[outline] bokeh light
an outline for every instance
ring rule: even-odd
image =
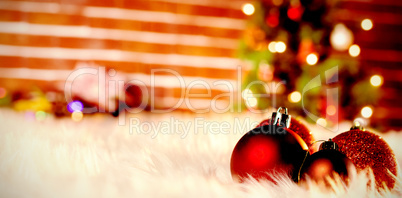
[[[273,53],[277,52],[276,51],[276,43],[278,42],[273,41],[269,43],[268,46],[268,50]]]
[[[272,3],[277,6],[281,5],[283,2],[283,0],[272,0]]]
[[[373,28],[373,24],[372,20],[368,19],[364,19],[363,21],[362,19],[361,25],[362,29],[367,31],[372,29]]]
[[[359,46],[355,44],[353,45],[351,45],[349,49],[349,53],[352,57],[356,57],[360,54],[360,50],[361,51]]]
[[[318,56],[314,53],[309,54],[306,58],[306,60],[307,64],[311,65],[315,65],[318,61]]]
[[[78,111],[82,112],[81,111],[83,110],[83,106],[82,102],[78,101],[74,101],[70,102],[67,106],[68,111],[71,113]]]
[[[319,118],[318,120],[317,118],[316,124],[321,126],[326,127],[327,125],[327,121],[323,118]]]
[[[348,29],[345,25],[341,24],[337,24],[334,29],[331,33],[330,38],[331,45],[337,50],[342,51],[347,50],[349,47],[353,42],[353,35],[352,31]]]
[[[76,111],[72,113],[71,116],[72,120],[78,122],[82,120],[83,118],[83,113],[79,111]]]
[[[301,9],[299,6],[293,6],[289,8],[287,12],[288,17],[293,20],[296,21],[300,20],[303,13],[302,7]]]
[[[250,98],[247,98],[246,102],[247,106],[252,107],[256,107],[258,103],[257,98],[253,97],[248,97]]]
[[[253,92],[249,89],[245,89],[244,91],[243,89],[242,96],[245,101],[246,101],[246,105],[249,107],[256,107],[258,103],[257,99],[253,94]]]
[[[46,113],[43,111],[37,111],[35,114],[36,120],[38,121],[42,121],[46,119]]]
[[[286,44],[284,42],[280,41],[276,43],[275,46],[275,51],[279,53],[283,53],[286,49]]]
[[[327,115],[330,115],[331,116],[336,114],[337,110],[335,106],[333,105],[329,105],[328,107],[327,105],[326,111]]]
[[[253,93],[250,89],[245,89],[244,91],[243,89],[242,95],[243,99],[246,99],[254,94]]]
[[[5,88],[1,87],[0,88],[0,99],[4,98],[7,94],[7,92]]]
[[[368,106],[366,106],[362,108],[361,113],[364,118],[370,118],[372,116],[373,112],[372,108]]]
[[[382,85],[383,84],[383,80],[382,76],[378,75],[373,75],[370,79],[370,81],[371,85],[377,87]]]
[[[249,3],[247,3],[243,5],[242,8],[243,13],[249,16],[253,14],[255,11],[255,9],[253,5]]]
[[[24,116],[25,120],[30,121],[35,121],[36,119],[36,117],[35,112],[30,111],[26,111]]]
[[[354,126],[361,126],[365,127],[367,125],[366,120],[366,119],[359,117],[353,120]]]
[[[296,103],[300,101],[301,101],[301,99],[302,97],[300,92],[296,91],[293,92],[288,95],[288,100],[292,103]]]

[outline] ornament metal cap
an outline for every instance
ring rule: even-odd
[[[273,125],[278,125],[278,122],[280,126],[285,126],[283,127],[289,128],[290,126],[291,119],[291,115],[288,115],[288,109],[284,107],[279,107],[277,111],[278,112],[273,112],[271,119],[271,123],[273,123]]]
[[[363,131],[365,131],[365,128],[359,123],[361,122],[356,121],[352,124],[354,125],[350,128],[350,130],[354,130],[357,129]]]
[[[327,141],[323,142],[320,146],[319,150],[321,151],[322,150],[337,150],[338,152],[338,148],[339,148],[337,144],[334,142],[333,142],[331,138]]]

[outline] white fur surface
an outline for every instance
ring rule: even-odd
[[[49,118],[42,122],[26,120],[23,113],[17,113],[7,109],[0,109],[0,197],[169,197],[338,197],[398,197],[402,195],[400,182],[392,191],[380,194],[366,186],[367,180],[365,174],[359,174],[347,189],[335,188],[336,191],[327,191],[312,183],[306,187],[294,183],[288,178],[278,178],[278,185],[265,182],[250,181],[249,183],[239,184],[233,182],[230,173],[230,159],[233,148],[243,134],[254,127],[265,116],[249,114],[191,114],[183,113],[155,114],[145,113],[130,115],[136,122],[127,118],[125,126],[118,126],[118,119],[108,115],[99,115],[85,116],[81,122],[74,122],[68,118],[59,119]],[[382,135],[394,150],[401,165],[402,153],[402,132],[391,132]],[[164,123],[173,126],[169,129],[159,128],[159,134],[145,133],[147,128],[129,134],[134,125],[152,126],[151,124]],[[335,136],[337,133],[329,132],[320,127],[309,125],[317,140]],[[236,128],[236,122],[248,121],[251,123],[244,125],[247,130]],[[217,123],[219,128],[225,128],[220,124],[225,123],[229,126],[228,130],[216,131],[213,123]],[[350,123],[343,123],[338,133],[345,131],[350,127]],[[189,129],[174,128],[173,119]]]

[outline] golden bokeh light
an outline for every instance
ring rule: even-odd
[[[285,52],[286,48],[286,44],[284,42],[280,41],[276,43],[275,46],[275,51],[279,53],[281,53]]]
[[[247,3],[242,6],[242,10],[244,14],[249,16],[253,14],[255,11],[255,9],[253,5],[249,3]]]
[[[278,42],[273,41],[269,43],[268,46],[268,50],[273,53],[277,52],[276,51],[276,43]]]
[[[293,92],[288,95],[288,100],[292,103],[296,103],[300,101],[301,101],[301,99],[302,97],[300,92],[296,91]]]
[[[247,98],[246,102],[247,106],[252,107],[256,107],[258,103],[257,98],[253,97],[248,97],[250,98]]]
[[[249,89],[245,89],[244,91],[243,89],[242,95],[243,99],[245,99],[253,95],[253,92]]]
[[[356,57],[360,54],[360,50],[361,51],[359,46],[355,44],[353,46],[352,44],[349,48],[349,53],[352,57]]]
[[[327,115],[328,115],[332,116],[336,114],[337,110],[335,106],[333,105],[329,105],[328,107],[327,105],[326,111]]]
[[[83,113],[80,111],[76,111],[72,113],[71,116],[72,120],[78,122],[82,120],[83,118]]]
[[[316,124],[321,126],[326,127],[327,125],[327,121],[323,118],[319,118],[318,120],[317,118]]]
[[[361,111],[361,115],[365,118],[370,118],[372,116],[373,112],[372,108],[368,106],[364,106],[366,107],[363,107]]]
[[[307,64],[311,65],[315,65],[318,61],[318,56],[314,53],[309,54],[306,58],[306,60]]]
[[[363,21],[362,19],[361,25],[362,29],[367,31],[372,29],[373,27],[373,22],[369,19],[364,19]]]
[[[383,80],[382,76],[378,75],[373,75],[370,79],[370,81],[371,85],[377,87],[382,85],[383,84]]]
[[[347,50],[349,47],[353,42],[353,32],[347,28],[344,24],[337,24],[331,33],[330,38],[330,42],[334,49],[341,51]]]

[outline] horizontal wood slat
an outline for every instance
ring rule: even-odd
[[[29,7],[46,6],[43,10],[56,11],[75,13],[82,11],[83,6],[94,7],[117,8],[129,10],[142,10],[146,11],[169,12],[173,12],[179,14],[206,16],[228,17],[235,19],[244,19],[245,17],[240,9],[242,3],[236,2],[234,7],[227,1],[225,2],[226,6],[213,6],[217,3],[209,3],[206,1],[197,4],[195,3],[189,4],[184,1],[178,1],[174,2],[153,0],[149,1],[138,0],[128,1],[109,1],[101,0],[103,1],[96,0],[76,1],[68,2],[70,1],[59,2],[43,0],[14,0],[12,1],[4,1],[0,3],[0,7],[9,7],[14,9],[22,7],[26,11],[30,11]]]
[[[151,75],[152,70],[160,69],[164,69],[173,71],[183,76],[187,76],[196,77],[196,76],[220,79],[235,79],[238,71],[236,70],[231,70],[215,68],[195,68],[190,66],[174,67],[166,65],[145,64],[137,63],[122,62],[106,61],[91,61],[98,65],[107,67],[108,68],[127,73],[138,73]],[[14,56],[4,56],[0,58],[2,62],[1,64],[3,67],[12,68],[19,68],[23,65],[25,65],[25,68],[38,69],[61,70],[73,70],[76,66],[79,61],[75,60],[59,59],[33,58],[22,58]]]
[[[95,49],[114,49],[126,51],[149,52],[149,53],[156,52],[163,54],[171,54],[171,53],[187,55],[205,56],[216,57],[234,57],[236,51],[234,50],[210,47],[203,47],[180,45],[156,44],[125,41],[125,42],[113,40],[75,38],[63,37],[39,36],[35,35],[13,34],[0,33],[0,44],[9,45],[21,46],[44,47],[76,48]]]
[[[28,13],[3,9],[0,6],[0,21],[5,21],[16,22],[23,21],[29,23],[35,24],[56,25],[61,24],[71,26],[85,26],[101,28],[142,31],[157,32],[161,33],[166,32],[180,34],[187,34],[211,36],[214,37],[237,38],[242,34],[242,30],[225,28],[200,26],[195,24],[180,24],[157,22],[151,22],[145,23],[139,20],[129,20],[105,18],[93,18],[81,15],[62,14],[54,13]]]

